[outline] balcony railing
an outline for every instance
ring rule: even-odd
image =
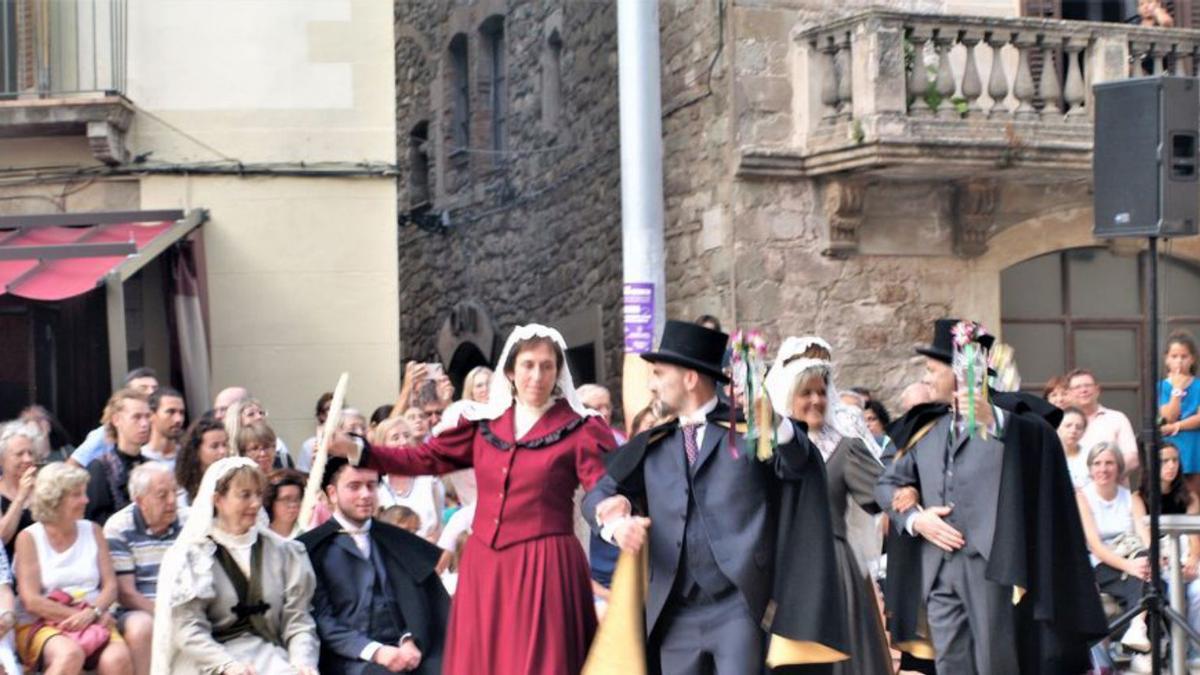
[[[792,83],[799,93],[794,111],[795,142],[789,147],[744,145],[741,171],[745,173],[819,175],[844,171],[942,177],[977,176],[980,171],[1022,170],[1031,176],[1074,179],[1091,170],[1091,86],[1099,82],[1160,73],[1197,75],[1200,67],[1200,31],[1074,21],[918,14],[873,10],[800,32],[796,37],[799,56]]]
[[[127,0],[0,0],[0,98],[57,98],[84,94],[117,95],[126,91]]]

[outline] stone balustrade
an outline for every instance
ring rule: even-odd
[[[956,178],[1003,171],[1032,179],[1075,180],[1091,172],[1091,86],[1099,82],[1160,73],[1195,76],[1200,65],[1200,31],[1075,21],[920,14],[872,10],[795,33],[792,85],[795,90],[792,143],[757,146],[752,139],[743,139],[740,171],[745,175],[819,175],[852,171],[888,176]]]

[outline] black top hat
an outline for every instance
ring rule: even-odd
[[[728,382],[729,378],[722,370],[721,366],[729,339],[727,334],[692,323],[672,320],[667,320],[658,351],[645,353],[640,356],[650,363],[662,362],[690,369],[712,377],[719,382]]]
[[[953,350],[954,340],[952,330],[960,321],[959,319],[946,318],[936,320],[934,326],[934,335],[932,344],[926,347],[920,347],[916,349],[917,353],[933,358],[948,364],[953,364]],[[994,341],[994,336],[986,335],[978,339],[979,344],[985,349],[990,349]]]

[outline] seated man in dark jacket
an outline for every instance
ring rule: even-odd
[[[435,546],[406,531],[373,519],[377,506],[378,473],[372,469],[351,467],[343,458],[329,458],[322,483],[333,509],[333,518],[299,538],[307,547],[318,581],[313,601],[313,612],[321,642],[320,672],[324,675],[369,675],[399,672],[440,674],[449,598],[435,570],[441,551]]]

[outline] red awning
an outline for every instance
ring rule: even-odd
[[[5,231],[0,229],[0,296],[8,293],[31,300],[56,301],[82,294],[95,288],[103,282],[104,278],[128,260],[143,254],[144,250],[171,229],[174,221],[165,222],[106,224],[81,227],[47,226]],[[23,259],[6,259],[5,253],[19,254],[23,247],[57,247],[68,256],[72,250],[82,250],[100,244],[131,244],[138,252],[131,255],[89,255],[85,257],[60,257],[56,255]],[[155,247],[153,255],[162,249]]]

